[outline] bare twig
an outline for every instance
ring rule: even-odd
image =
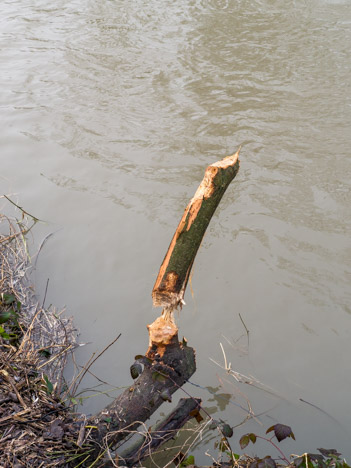
[[[36,222],[40,222],[41,220],[33,215],[32,215],[28,212],[25,210],[20,206],[10,199],[8,196],[4,195],[5,198],[12,204],[16,207],[24,214],[28,216],[34,220]]]
[[[73,393],[74,394],[76,390],[79,386],[82,380],[91,367],[107,350],[120,338],[121,334],[121,332],[117,337],[102,350],[94,359],[90,361],[88,365],[84,368],[82,373],[78,381],[75,385]]]
[[[247,336],[248,346],[249,348],[249,331],[240,313],[238,314],[241,321],[245,329]]]

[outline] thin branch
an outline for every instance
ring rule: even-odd
[[[90,368],[96,361],[98,359],[121,337],[121,332],[117,337],[100,352],[89,364],[84,370],[78,382],[75,387],[76,388],[78,388],[82,380]]]
[[[241,321],[246,331],[248,343],[248,348],[249,346],[249,331],[245,324],[243,319],[240,313],[238,314]]]
[[[4,196],[7,200],[21,211],[22,211],[22,213],[27,215],[31,218],[36,222],[43,222],[38,218],[33,215],[32,215],[10,199],[10,198],[5,195]]]

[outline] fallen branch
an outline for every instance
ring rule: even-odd
[[[118,443],[136,430],[141,423],[146,421],[164,402],[171,400],[171,395],[189,379],[196,369],[195,354],[193,348],[181,346],[178,342],[177,345],[169,347],[161,356],[156,353],[152,359],[146,357],[138,359],[137,364],[142,368],[142,372],[131,387],[127,389],[102,411],[88,421],[88,425],[94,426],[92,433],[92,439],[101,447],[114,449]]]

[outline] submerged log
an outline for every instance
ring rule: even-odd
[[[94,426],[93,437],[98,444],[114,448],[119,442],[132,433],[156,411],[163,402],[171,400],[171,395],[187,381],[196,370],[195,353],[193,349],[177,343],[177,345],[166,349],[161,357],[156,351],[153,355],[153,359],[146,357],[138,357],[137,364],[143,368],[140,375],[133,384],[97,415],[88,421],[88,425]]]
[[[239,170],[239,148],[237,152],[207,167],[204,177],[194,196],[186,208],[174,235],[162,264],[152,292],[153,303],[155,307],[160,306],[164,308],[163,313],[167,319],[172,320],[172,311],[184,303],[184,294],[195,257],[209,223],[220,201],[228,186]]]
[[[185,425],[194,415],[200,408],[201,400],[193,398],[182,398],[174,410],[167,416],[151,431],[139,440],[131,447],[120,455],[120,460],[123,461],[123,465],[130,467],[137,466],[138,463],[151,454],[155,452],[158,447],[174,437],[179,429]]]

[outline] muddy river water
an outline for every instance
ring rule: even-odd
[[[42,298],[49,277],[46,301],[73,314],[82,342],[89,343],[77,352],[77,362],[82,363],[121,333],[119,341],[93,366],[93,373],[116,388],[130,385],[129,368],[135,355],[145,352],[147,345],[146,327],[160,312],[152,308],[151,292],[160,264],[182,213],[202,177],[206,166],[242,146],[240,172],[226,193],[212,221],[195,262],[193,276],[186,297],[187,305],[178,317],[180,332],[197,351],[198,369],[191,382],[185,387],[192,395],[203,397],[204,405],[234,426],[246,419],[247,397],[255,413],[262,415],[237,428],[232,441],[237,452],[240,435],[252,431],[262,435],[276,421],[292,426],[297,440],[282,441],[282,449],[288,454],[334,447],[351,459],[351,181],[351,0],[162,0],[51,0],[4,0],[1,4],[0,35],[0,126],[0,189],[44,222],[35,227],[33,243],[37,245],[50,233],[38,259],[33,279]],[[234,371],[249,377],[254,386],[235,381],[210,359],[224,365],[220,342]],[[84,399],[84,411],[93,413],[110,400],[108,395]],[[250,454],[271,452],[263,442],[245,450]],[[101,383],[90,376],[85,383],[86,388]]]

